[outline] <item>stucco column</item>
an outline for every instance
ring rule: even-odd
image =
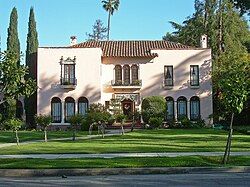
[[[64,123],[65,119],[64,118],[64,107],[65,103],[63,99],[62,104],[62,108],[61,113],[62,111],[62,116],[61,123]]]
[[[177,121],[177,101],[174,101],[174,117]]]
[[[78,114],[78,103],[79,102],[75,101],[75,114]]]
[[[190,103],[191,102],[187,101],[187,116],[189,120],[190,118]]]

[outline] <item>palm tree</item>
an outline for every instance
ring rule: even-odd
[[[102,0],[103,6],[103,7],[108,13],[108,27],[107,40],[109,40],[110,26],[110,18],[112,14],[113,16],[113,14],[116,9],[117,11],[120,3],[120,1],[118,0]]]

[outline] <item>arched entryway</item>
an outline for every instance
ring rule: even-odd
[[[123,113],[124,114],[128,117],[128,120],[132,120],[132,117],[134,112],[135,106],[134,101],[133,101],[129,99],[125,99],[121,101],[121,102]]]

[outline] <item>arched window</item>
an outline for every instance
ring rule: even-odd
[[[131,70],[132,68],[132,84],[134,84],[134,85],[138,83],[139,75],[138,71],[139,69],[137,65],[132,65]]]
[[[60,98],[56,97],[53,97],[51,101],[51,110],[52,122],[55,123],[61,123],[62,113],[62,106]]]
[[[129,85],[130,83],[130,66],[128,65],[124,65],[123,69],[124,73],[124,78],[123,76],[124,80],[124,84],[126,85]]]
[[[200,102],[199,97],[195,96],[194,96],[190,98],[190,120],[196,120],[200,118]]]
[[[75,113],[75,100],[71,97],[67,97],[65,100],[65,122],[69,122],[70,117],[72,117]]]
[[[187,99],[184,97],[182,96],[178,98],[177,101],[177,118],[179,119],[183,119],[181,118],[187,117]]]
[[[120,85],[122,84],[122,67],[120,65],[116,65],[115,68],[115,84]]]
[[[88,100],[86,97],[80,97],[78,100],[78,112],[79,114],[86,115],[88,107],[88,103],[89,105]]]
[[[167,120],[173,120],[174,118],[174,99],[171,97],[166,97],[167,109]]]

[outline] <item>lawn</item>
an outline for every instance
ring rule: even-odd
[[[42,131],[19,131],[18,133],[20,141],[21,142],[36,140],[43,140],[44,138],[44,132]],[[0,131],[0,143],[15,143],[15,133],[12,131]],[[72,137],[72,132],[70,131],[49,131],[48,134],[48,139],[63,138],[67,138]],[[84,136],[88,134],[88,132],[81,131],[77,133],[77,136]]]
[[[55,169],[64,168],[62,169],[71,168],[127,168],[150,167],[212,167],[225,166],[221,164],[222,157],[189,156],[182,156],[180,157],[176,157],[172,158],[168,157],[141,158],[114,158],[110,159],[106,158],[99,159],[101,158],[77,159],[56,159],[52,160],[40,159],[0,159],[0,169]],[[232,156],[228,165],[226,166],[250,166],[250,156]]]
[[[23,154],[54,153],[107,153],[130,152],[205,152],[224,151],[227,137],[227,132],[222,130],[204,129],[163,129],[159,130],[142,130],[124,134],[124,136],[120,135],[109,137],[86,140],[78,140],[74,142],[70,141],[51,141],[46,143],[42,142],[23,145],[0,148],[0,154]],[[250,151],[250,136],[237,133],[234,132],[231,151]]]

